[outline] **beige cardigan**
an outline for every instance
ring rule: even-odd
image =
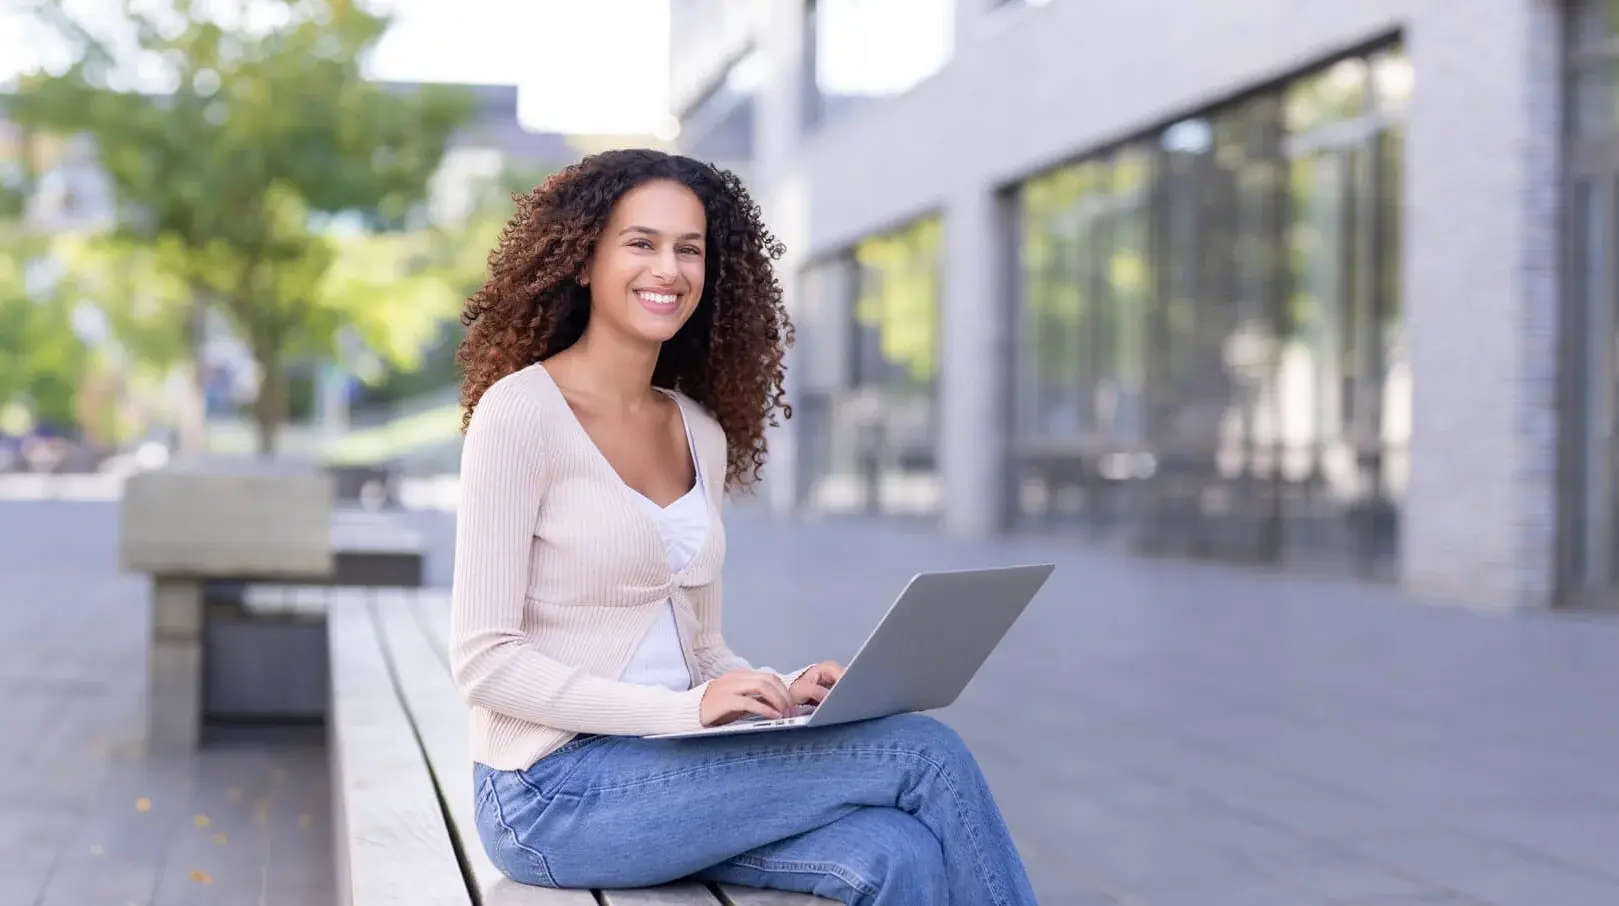
[[[749,664],[728,649],[721,635],[721,572],[726,544],[721,517],[727,445],[721,426],[691,398],[674,393],[693,436],[710,506],[710,531],[689,566],[672,573],[656,528],[585,431],[547,371],[536,363],[493,384],[479,400],[464,440],[453,579],[450,660],[455,682],[470,705],[472,759],[501,770],[525,769],[579,733],[639,735],[699,728],[699,707],[708,681]],[[683,692],[617,681],[664,601],[670,597],[694,688]]]

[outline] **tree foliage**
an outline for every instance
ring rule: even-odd
[[[113,301],[109,318],[142,354],[165,356],[179,342],[191,357],[196,351],[194,306],[207,305],[222,313],[236,337],[250,349],[263,379],[254,409],[266,453],[284,413],[286,368],[294,356],[330,354],[347,330],[391,360],[406,360],[450,305],[435,256],[421,249],[436,238],[385,232],[420,226],[418,214],[451,137],[470,115],[470,99],[453,87],[383,85],[364,78],[360,64],[389,23],[351,0],[274,0],[242,5],[232,17],[208,16],[190,0],[125,3],[121,38],[98,33],[71,16],[59,1],[40,4],[34,11],[75,44],[78,59],[64,71],[27,76],[7,103],[11,117],[30,128],[91,137],[115,193],[118,225],[97,248],[108,282],[136,278],[149,284],[144,300]],[[131,84],[130,73],[138,71],[159,84]]]
[[[60,429],[76,423],[76,390],[91,361],[90,349],[74,330],[72,310],[65,294],[48,287],[40,287],[40,279],[29,272],[42,260],[40,239],[22,234],[14,222],[0,226],[0,288],[0,410],[10,405],[23,405],[35,419]]]
[[[23,216],[33,188],[33,140],[25,133],[15,137],[15,163],[0,173],[0,413],[12,406],[23,405],[33,419],[60,429],[75,423],[76,391],[90,362],[90,349],[75,331],[69,299],[52,270],[49,239],[29,229]]]

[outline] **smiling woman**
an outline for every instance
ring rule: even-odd
[[[499,379],[584,341],[586,348],[606,336],[635,336],[664,345],[638,348],[655,362],[653,385],[688,394],[717,419],[728,443],[725,483],[746,486],[758,479],[766,456],[765,428],[790,411],[783,390],[785,349],[791,342],[791,327],[772,265],[783,249],[763,226],[758,208],[735,175],[685,158],[648,150],[623,150],[596,155],[562,171],[517,201],[518,208],[493,256],[488,282],[467,302],[462,319],[468,331],[458,356],[467,373],[463,386],[464,427],[468,427],[480,398]],[[628,312],[631,305],[644,314],[657,314],[632,295],[635,289],[666,292],[678,282],[687,293],[675,317],[644,320]],[[598,296],[601,336],[585,337]]]

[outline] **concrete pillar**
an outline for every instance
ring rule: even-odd
[[[942,526],[949,534],[971,536],[993,533],[1005,526],[1008,509],[1008,443],[1011,421],[1009,384],[1011,287],[1011,240],[1008,205],[985,187],[972,186],[954,195],[946,205],[944,227],[942,340],[938,390],[940,403],[940,461],[943,490]]]
[[[806,252],[809,241],[809,199],[794,166],[795,151],[804,133],[806,76],[804,15],[801,2],[750,6],[757,18],[752,31],[771,68],[755,99],[754,175],[750,189],[757,193],[768,226],[787,249],[776,269],[790,314],[799,321],[804,305],[798,297],[800,274],[806,262]],[[798,507],[797,424],[788,421],[766,432],[771,456],[761,491],[771,512],[787,515]],[[800,354],[788,353],[788,400],[795,403],[802,388]]]
[[[192,752],[199,743],[202,708],[202,649],[204,620],[201,583],[195,579],[158,576],[152,582],[152,642],[149,652],[145,749],[149,751]]]
[[[1489,606],[1542,606],[1550,601],[1554,558],[1556,447],[1556,315],[1558,307],[1558,80],[1559,12],[1552,0],[1490,0],[1445,6],[1448,15],[1419,18],[1406,35],[1415,75],[1407,144],[1405,295],[1413,387],[1412,466],[1401,553],[1404,585],[1416,594]]]

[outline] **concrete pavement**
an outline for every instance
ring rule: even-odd
[[[736,508],[729,522],[727,637],[754,662],[784,668],[827,656],[846,660],[907,578],[920,569],[1054,559],[1059,571],[958,703],[943,713],[977,752],[1025,854],[1043,903],[1077,906],[1612,906],[1619,897],[1619,619],[1543,614],[1488,614],[1407,600],[1385,587],[1174,561],[1125,558],[1053,539],[948,540],[930,532],[860,522],[790,523]],[[118,754],[136,725],[145,621],[137,583],[114,574],[114,510],[109,504],[0,502],[0,759],[0,903],[314,903],[330,869],[320,849],[323,770],[317,748],[217,749],[191,765],[153,765]],[[419,515],[434,546],[430,580],[448,582],[453,522],[441,513]],[[223,844],[196,820],[235,822]],[[256,824],[254,803],[269,800],[267,820]]]
[[[0,501],[0,905],[24,906],[330,906],[333,892],[326,763],[319,733],[236,739],[192,757],[150,756],[139,749],[148,619],[143,581],[116,572],[116,507],[107,503]]]

